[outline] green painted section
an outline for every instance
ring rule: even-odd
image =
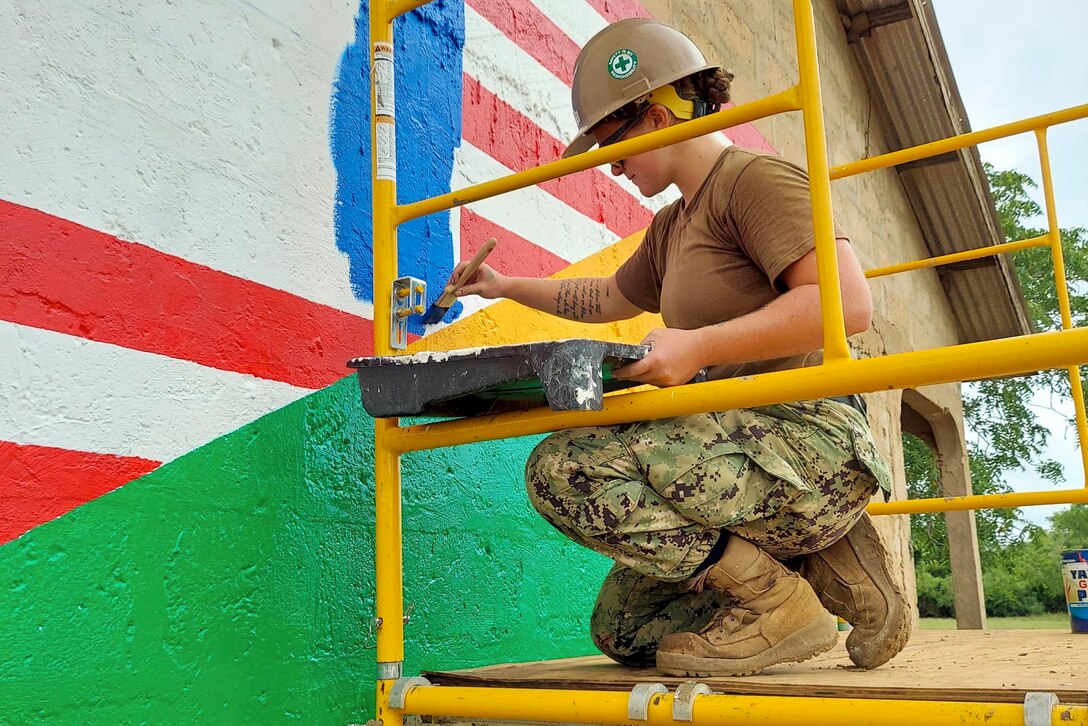
[[[367,624],[373,616],[373,421],[362,411],[352,377],[261,419],[0,548],[0,723],[260,723],[347,724],[373,716],[375,655]],[[524,492],[522,466],[536,438],[418,453],[404,459],[405,601],[415,606],[407,631],[406,672],[594,653],[586,631],[589,611],[609,561],[569,543],[531,509]]]

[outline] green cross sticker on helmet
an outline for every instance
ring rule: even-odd
[[[632,50],[624,48],[616,51],[612,54],[608,61],[608,69],[611,76],[617,79],[625,79],[633,74],[638,65],[638,59],[636,54]]]

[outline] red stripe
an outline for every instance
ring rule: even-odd
[[[499,225],[474,213],[466,207],[462,207],[460,214],[461,259],[469,259],[488,238],[494,237],[500,242],[488,258],[488,263],[502,274],[529,277],[545,277],[569,266],[567,261],[530,242]]]
[[[466,73],[463,77],[463,138],[508,168],[520,171],[560,158],[564,145],[479,83]],[[539,187],[586,217],[603,224],[619,237],[625,237],[648,226],[653,215],[629,193],[601,170],[595,169],[589,174],[576,174],[542,183]]]
[[[771,153],[779,153],[774,148],[752,123],[744,123],[744,124],[726,129],[724,132],[733,143],[741,147],[757,149]],[[736,104],[728,103],[724,108],[731,108]]]
[[[586,2],[611,23],[626,18],[653,18],[648,10],[637,0],[586,0]]]
[[[0,441],[0,544],[8,542],[30,530],[157,468],[161,463],[134,457],[124,457]]]
[[[529,0],[469,0],[469,4],[483,17],[568,86],[572,83],[574,62],[581,49]]]
[[[0,319],[157,354],[312,389],[323,387],[347,375],[345,360],[374,350],[372,321],[167,254],[141,244],[129,242],[29,208],[0,200]]]
[[[507,167],[519,171],[559,159],[566,143],[549,135],[466,73],[463,77],[463,137]],[[529,0],[470,0],[470,4],[477,12],[567,86],[571,85],[574,62],[580,50],[579,46],[571,39]],[[602,171],[596,169],[590,174],[579,174],[543,183],[540,187],[590,219],[603,223],[617,236],[624,237],[645,228],[652,218],[652,213]]]

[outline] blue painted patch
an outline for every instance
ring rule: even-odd
[[[406,203],[449,192],[454,149],[460,145],[462,102],[462,51],[465,39],[463,2],[438,0],[399,18],[394,24],[395,48],[398,181],[398,203]],[[368,1],[362,0],[356,22],[356,40],[343,51],[333,91],[331,114],[331,154],[338,177],[334,218],[337,248],[349,256],[351,288],[357,299],[373,301],[371,166]],[[398,229],[398,274],[423,278],[428,283],[429,303],[447,280],[453,265],[453,242],[448,211],[411,221]],[[417,317],[410,319],[412,332],[423,333]],[[461,304],[457,302],[452,316],[460,313]]]

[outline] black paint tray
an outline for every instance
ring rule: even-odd
[[[602,393],[640,385],[637,381],[623,381],[612,378],[612,369],[642,358],[650,347],[585,339],[562,340],[444,352],[428,352],[405,356],[363,357],[350,360],[346,365],[357,370],[363,405],[366,411],[374,417],[419,416],[462,417],[524,409],[546,405],[557,411],[602,410]]]

